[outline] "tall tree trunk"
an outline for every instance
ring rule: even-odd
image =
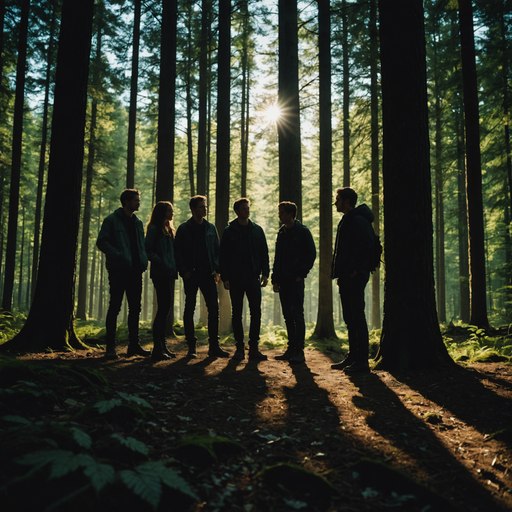
[[[297,0],[279,0],[278,4],[279,14],[279,27],[278,104],[280,111],[280,116],[277,123],[279,152],[279,199],[295,202],[297,206],[297,218],[302,220],[302,189],[300,119],[299,90],[298,55]]]
[[[379,105],[378,56],[377,6],[377,0],[370,0],[370,48],[371,62],[370,66],[371,124],[371,165],[372,211],[374,215],[373,227],[377,236],[380,236],[380,204],[379,155],[379,121],[378,117]],[[378,330],[381,326],[380,295],[380,270],[378,267],[372,274],[372,327]]]
[[[93,251],[91,267],[90,276],[89,294],[88,315],[89,319],[92,319],[94,315],[94,305],[95,291],[96,269],[96,260],[97,252],[96,248],[93,248]]]
[[[248,156],[248,131],[246,125],[249,114],[249,80],[248,59],[249,23],[248,0],[243,0],[241,5],[242,23],[242,40],[241,71],[242,75],[241,92],[241,116],[240,120],[241,126],[240,144],[241,148],[241,197],[247,197],[247,178]]]
[[[319,243],[319,291],[317,320],[314,335],[320,338],[326,338],[336,339],[337,337],[334,327],[333,316],[333,299],[331,281],[332,244],[332,149],[331,102],[331,58],[330,35],[331,28],[330,17],[330,0],[318,0],[318,15],[319,33],[318,40],[319,62],[319,114],[320,146],[319,150],[320,176],[319,217],[320,226]]]
[[[343,68],[343,149],[343,187],[350,187],[350,100],[350,81],[349,58],[348,29],[348,20],[346,0],[342,0],[342,24]]]
[[[464,105],[466,136],[466,192],[468,216],[470,287],[470,301],[471,305],[470,324],[488,329],[489,325],[487,314],[486,291],[485,251],[481,164],[479,122],[478,89],[476,70],[473,24],[471,0],[459,0],[459,11]]]
[[[421,0],[379,0],[383,107],[383,160],[386,267],[383,329],[378,356],[378,367],[391,370],[408,370],[452,362],[443,342],[436,311],[433,260],[431,181],[430,173],[425,41],[423,4]],[[402,199],[406,193],[414,207],[404,217]],[[407,20],[400,31],[396,30],[396,22],[399,18]]]
[[[48,347],[57,350],[72,347],[85,347],[77,337],[73,327],[74,294],[77,242],[79,227],[83,160],[83,146],[93,11],[94,0],[63,0],[56,79],[49,170],[39,269],[34,301],[25,325],[16,337],[2,345],[1,349],[11,351],[43,351]]]
[[[199,68],[199,101],[198,124],[198,140],[197,163],[197,194],[206,195],[206,162],[207,146],[206,142],[207,122],[207,112],[208,78],[208,44],[210,28],[210,0],[202,0],[201,34],[200,45]]]
[[[96,151],[96,139],[97,117],[98,102],[97,98],[101,80],[100,76],[101,70],[102,24],[100,19],[98,27],[95,66],[93,78],[93,88],[90,127],[88,154],[88,159],[86,171],[86,181],[84,201],[80,258],[77,312],[77,318],[86,320],[87,285],[88,271],[89,246],[91,211],[93,168],[95,163]]]
[[[177,10],[177,0],[167,0],[163,2],[162,19],[161,51],[160,72],[159,99],[158,140],[155,199],[156,202],[166,200],[173,202],[174,169],[175,109],[176,44]],[[166,334],[172,337],[174,320],[174,281],[172,281],[171,306],[166,325]],[[147,313],[147,306],[145,301],[146,315]]]
[[[25,241],[25,208],[22,208],[22,231],[20,251],[19,268],[18,296],[17,305],[18,310],[21,310],[22,302],[22,296],[23,274],[24,257]]]
[[[55,11],[53,3],[51,3],[53,11],[52,14],[52,19],[50,27],[50,35],[47,56],[47,63],[45,83],[45,90],[43,108],[42,128],[40,152],[39,158],[38,179],[34,217],[34,239],[32,269],[32,281],[30,297],[32,302],[35,291],[35,286],[37,279],[41,225],[42,201],[45,169],[48,129],[49,96],[51,81],[51,71],[53,63],[53,53],[55,24]]]
[[[191,85],[192,75],[191,71],[192,61],[192,7],[190,3],[187,8],[187,55],[186,78],[186,106],[187,128],[187,140],[188,162],[190,193],[191,197],[195,195],[194,164],[193,157],[192,123],[192,102]]]
[[[136,136],[137,104],[138,79],[140,32],[141,8],[141,0],[133,0],[134,4],[134,21],[132,47],[132,70],[130,86],[130,96],[129,119],[128,133],[127,156],[127,188],[135,188],[135,146]]]
[[[219,0],[219,31],[218,54],[217,131],[216,191],[215,222],[220,238],[229,220],[230,174],[230,97],[231,79],[230,75],[231,41],[230,33],[231,27],[231,0]],[[231,328],[230,299],[221,282],[218,286],[219,298],[219,309],[220,333],[228,333]]]
[[[25,79],[29,14],[30,8],[30,0],[22,0],[21,15],[19,32],[18,53],[16,76],[16,87],[13,126],[12,153],[10,188],[8,229],[5,262],[4,285],[2,301],[2,309],[11,311],[14,282],[15,264],[17,241],[17,231],[21,168],[24,99]]]

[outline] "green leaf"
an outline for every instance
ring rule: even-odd
[[[69,451],[66,456],[62,456],[54,459],[52,463],[51,471],[49,479],[59,478],[75,471],[80,467],[86,467],[94,463],[94,459],[90,455],[82,454],[75,454]]]
[[[96,492],[100,491],[108,484],[112,483],[114,479],[115,475],[115,471],[113,467],[109,465],[100,463],[94,460],[84,469],[84,475],[90,478],[92,485]]]
[[[125,437],[127,438],[122,437],[117,434],[111,434],[111,438],[116,440],[123,445],[135,452],[140,453],[144,455],[148,455],[149,451],[148,447],[142,442],[134,438],[130,437]]]
[[[128,401],[131,401],[136,403],[137,405],[145,407],[152,409],[152,407],[145,399],[138,397],[137,396],[128,394],[118,391],[118,394],[123,398]]]
[[[90,449],[92,445],[92,439],[87,433],[80,429],[76,427],[71,427],[73,438],[81,448]]]
[[[197,501],[199,501],[199,497],[193,492],[189,485],[177,472],[170,468],[166,468],[160,463],[156,463],[161,465],[160,475],[162,482],[166,485],[171,488],[179,491],[191,497]]]
[[[54,460],[58,460],[60,458],[65,458],[70,455],[74,455],[72,451],[58,450],[44,450],[42,451],[34,452],[26,454],[20,458],[14,460],[19,464],[35,466],[41,468],[48,464],[53,463]]]
[[[7,415],[2,417],[3,420],[24,425],[30,425],[33,423],[32,422],[23,417],[14,415]]]
[[[130,470],[124,470],[119,473],[120,478],[123,483],[138,496],[149,503],[155,510],[158,506],[162,492],[161,479],[155,468],[150,465],[143,465],[136,468],[134,471]]]
[[[108,412],[114,408],[122,405],[122,401],[118,399],[112,399],[110,400],[97,402],[93,407],[97,408],[99,413],[100,414],[104,414]]]

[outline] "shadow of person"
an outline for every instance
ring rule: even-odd
[[[369,374],[354,374],[349,376],[350,381],[357,387],[361,395],[355,395],[352,400],[356,407],[367,412],[366,425],[388,441],[387,450],[396,461],[396,465],[409,471],[411,467],[420,467],[417,475],[410,475],[414,478],[428,481],[428,486],[457,503],[471,504],[474,510],[503,510],[501,505],[497,503],[488,489],[483,487],[481,482],[475,479],[462,463],[457,460],[426,423],[404,406],[395,392],[386,385],[376,373]]]

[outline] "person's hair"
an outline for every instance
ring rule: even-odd
[[[190,199],[189,204],[190,209],[196,208],[199,202],[200,203],[201,201],[205,201],[206,204],[207,199],[205,196],[199,195],[195,195]]]
[[[282,208],[289,214],[293,214],[293,219],[297,218],[296,217],[297,211],[297,207],[295,203],[288,201],[283,201],[278,204],[278,208]]]
[[[121,193],[120,200],[123,207],[124,207],[126,202],[131,200],[135,198],[135,196],[140,195],[140,191],[136,189],[126,189]]]
[[[249,207],[250,205],[250,200],[244,197],[242,197],[234,202],[233,207],[233,208],[235,212],[239,210],[242,204],[246,203]]]
[[[348,199],[351,207],[354,208],[357,202],[357,194],[354,189],[353,189],[349,187],[341,187],[337,189],[336,190],[336,196],[340,196],[340,199],[344,200]]]
[[[173,220],[169,220],[165,218],[168,206],[173,207],[172,203],[168,201],[160,201],[155,204],[151,213],[149,221],[146,227],[146,233],[150,226],[154,225],[161,229],[163,234],[166,236],[170,236],[174,237],[175,231],[174,227]]]

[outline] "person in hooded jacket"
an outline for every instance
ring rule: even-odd
[[[174,252],[174,238],[175,232],[173,224],[173,204],[167,201],[159,201],[153,208],[147,227],[145,242],[146,253],[151,263],[150,276],[153,282],[156,293],[158,309],[152,327],[154,346],[150,357],[156,360],[165,360],[177,356],[167,349],[165,335],[167,319],[172,303],[173,283],[177,276]]]
[[[356,207],[357,193],[350,187],[337,188],[334,204],[339,212],[344,214],[338,225],[332,265],[332,279],[337,278],[344,320],[347,326],[349,341],[349,352],[345,359],[339,363],[334,364],[330,367],[337,370],[343,370],[347,373],[361,373],[370,371],[368,361],[369,339],[368,328],[365,315],[365,308],[364,291],[370,275],[373,250],[375,241],[375,237],[372,224],[374,216],[369,207],[365,204]]]

